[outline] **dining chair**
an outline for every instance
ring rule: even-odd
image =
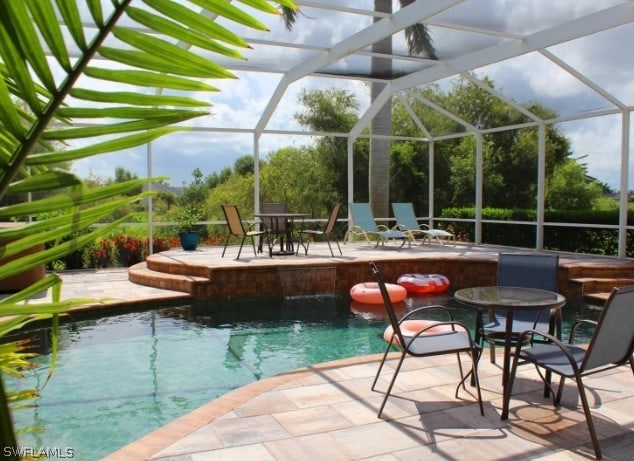
[[[263,227],[267,234],[269,242],[270,249],[281,239],[284,246],[284,242],[292,245],[292,237],[293,223],[286,218],[282,217],[261,217]],[[286,205],[282,203],[263,203],[261,207],[261,213],[266,214],[283,214],[287,213]]]
[[[320,236],[324,236],[328,244],[332,257],[334,257],[334,253],[331,244],[331,240],[339,213],[342,205],[341,203],[337,203],[332,209],[328,220],[324,228],[320,230],[314,229],[299,229],[300,240],[296,250],[298,254],[300,245],[304,247],[306,256],[307,254],[310,243],[310,238],[314,238]],[[337,239],[335,239],[335,244],[336,243],[341,256],[342,254],[341,248]],[[305,247],[302,238],[303,234],[309,237],[306,241]]]
[[[533,329],[522,332],[514,353],[513,363],[504,397],[502,419],[508,419],[509,405],[518,365],[528,363],[534,364],[541,378],[549,388],[549,382],[539,368],[560,376],[559,386],[553,402],[556,407],[560,406],[566,378],[575,379],[597,460],[602,457],[599,441],[597,436],[583,382],[584,377],[624,365],[629,363],[634,375],[634,285],[626,287],[613,289],[597,321],[582,319],[573,324],[568,343],[563,343],[555,336]],[[595,330],[588,344],[582,345],[575,343],[575,336],[580,326],[595,325]],[[522,342],[536,335],[541,336],[548,344],[521,349]]]
[[[559,255],[541,254],[498,253],[497,286],[505,286],[540,289],[555,292],[557,288]],[[531,328],[546,332],[554,328],[561,329],[561,317],[559,309],[547,310],[534,309],[518,311],[513,314],[512,327],[513,336],[512,340],[514,345],[520,332]],[[491,310],[488,322],[482,328],[484,341],[489,343],[491,364],[495,362],[495,346],[505,344],[506,312],[499,310]]]
[[[440,305],[429,305],[411,310],[398,320],[382,275],[380,271],[374,262],[369,262],[370,269],[378,284],[390,322],[384,333],[384,338],[387,345],[371,387],[374,391],[389,352],[392,347],[398,348],[401,353],[377,415],[380,418],[404,360],[407,356],[418,357],[424,357],[456,353],[461,379],[456,388],[455,397],[458,398],[458,393],[461,386],[466,389],[465,382],[471,374],[476,390],[481,415],[484,416],[481,392],[479,383],[477,367],[481,349],[479,345],[471,339],[471,335],[467,327],[463,324],[454,320],[450,310]],[[471,371],[465,375],[461,363],[460,352],[468,352],[472,362]],[[447,320],[442,321],[420,318],[423,314],[438,313],[439,311]]]
[[[238,209],[236,205],[230,204],[223,204],[221,205],[228,227],[229,233],[226,239],[222,255],[224,257],[227,246],[232,235],[242,237],[238,254],[236,259],[239,259],[243,245],[247,237],[251,237],[254,254],[257,257],[254,238],[257,236],[262,236],[266,235],[266,231],[260,230],[249,230],[250,228],[245,228]]]

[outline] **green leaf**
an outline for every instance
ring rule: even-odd
[[[168,17],[169,17],[185,26],[204,34],[214,39],[220,40],[239,47],[247,48],[249,44],[240,37],[214,21],[206,17],[199,13],[170,0],[144,0],[144,3]]]
[[[240,2],[253,8],[271,14],[279,14],[279,11],[273,6],[265,0],[239,0]],[[277,2],[280,3],[282,2]]]
[[[144,107],[117,107],[95,108],[70,107],[59,109],[59,114],[65,117],[74,118],[107,118],[136,119],[143,118],[147,119],[177,116],[185,111],[181,109],[171,109],[153,108],[151,111]],[[194,111],[188,111],[188,113],[194,113]]]
[[[91,101],[120,104],[131,104],[155,107],[166,106],[175,106],[194,107],[207,106],[211,104],[190,98],[177,96],[146,94],[127,92],[102,92],[78,88],[70,92],[74,98]]]
[[[37,114],[41,114],[41,105],[37,95],[33,81],[26,65],[15,43],[16,37],[12,37],[7,33],[10,28],[6,23],[11,20],[4,14],[0,16],[0,22],[4,26],[0,28],[0,54],[7,68],[7,72],[12,76],[12,80],[15,85],[18,92],[16,95],[27,103],[33,112]]]
[[[85,38],[83,24],[75,1],[61,0],[55,0],[59,11],[65,24],[79,48],[83,51],[87,50],[88,47]]]
[[[291,0],[276,0],[276,1],[279,5],[284,6],[293,10],[298,10],[298,6]],[[240,0],[245,4],[246,0]],[[251,0],[249,1],[253,1],[255,0]]]
[[[104,25],[103,13],[100,0],[87,0],[87,4],[90,10],[92,16],[95,23],[98,27],[103,27]]]
[[[0,439],[3,443],[3,448],[11,448],[10,453],[4,458],[8,461],[18,461],[20,460],[18,444],[14,432],[13,423],[9,409],[9,403],[2,379],[2,375],[0,372]]]
[[[178,131],[184,131],[189,128],[160,128],[144,133],[131,135],[100,143],[96,143],[86,147],[57,152],[53,152],[41,154],[34,154],[27,159],[27,165],[33,165],[54,163],[72,161],[91,156],[110,152],[114,152],[143,145],[167,134]]]
[[[71,65],[68,53],[56,14],[49,0],[24,0],[27,5],[36,24],[46,43],[50,49],[54,57],[66,72],[71,72]]]
[[[43,303],[35,305],[11,304],[4,304],[0,305],[0,316],[9,315],[19,315],[42,314],[57,314],[66,312],[70,307],[81,305],[81,303],[86,302],[88,299],[76,300],[78,301],[69,300],[57,303]]]
[[[267,26],[248,14],[227,2],[211,0],[188,0],[191,2],[200,6],[206,10],[217,14],[235,22],[239,23],[256,30],[268,31]]]
[[[31,65],[36,74],[47,89],[52,92],[56,90],[56,84],[37,35],[29,16],[25,3],[21,2],[5,2],[3,14],[7,16],[7,23],[14,25],[19,25],[19,27],[11,27],[11,33],[15,38],[20,46],[21,53]]]
[[[208,112],[198,111],[180,111],[179,114],[161,117],[152,117],[146,120],[133,121],[116,124],[97,126],[48,131],[44,133],[43,138],[53,140],[65,140],[94,137],[96,136],[155,129],[170,125],[196,117],[206,115]]]
[[[155,192],[146,192],[130,197],[125,195],[125,198],[111,201],[87,208],[82,207],[74,213],[73,220],[69,221],[68,214],[61,215],[41,221],[36,221],[17,226],[6,228],[0,228],[0,240],[13,240],[4,247],[3,254],[8,255],[16,254],[37,245],[65,237],[71,233],[84,229],[115,212],[122,207],[128,204],[156,194]],[[112,197],[114,193],[101,194],[100,199],[105,200]]]
[[[77,185],[81,185],[81,180],[71,172],[59,169],[51,170],[14,183],[10,186],[8,192],[11,193],[20,193],[42,191]]]
[[[139,23],[180,41],[230,57],[241,60],[246,60],[241,54],[232,48],[227,47],[215,41],[210,39],[191,29],[188,29],[174,22],[144,10],[130,7],[127,12],[130,17]]]
[[[201,69],[193,67],[181,62],[170,61],[158,56],[143,52],[123,50],[107,47],[101,47],[98,52],[105,58],[131,66],[145,68],[145,69],[179,75],[206,78],[236,78],[235,75],[220,66],[213,64],[209,64]]]
[[[3,144],[8,143],[12,144],[19,139],[23,138],[25,131],[25,129],[20,120],[18,113],[14,104],[10,97],[8,90],[3,79],[0,78],[0,106],[3,110],[0,110],[0,120],[7,127],[2,127],[11,131],[4,131],[3,136],[4,139],[0,138],[3,142]],[[9,134],[14,138],[10,140],[6,137]]]
[[[87,204],[93,201],[103,200],[104,195],[113,195],[125,193],[133,187],[138,187],[149,181],[145,178],[128,181],[121,183],[115,183],[99,188],[75,191],[71,191],[66,193],[24,203],[20,203],[0,208],[0,218],[7,218],[16,217],[45,212],[63,210]]]
[[[113,30],[114,35],[122,41],[151,55],[172,62],[179,62],[181,67],[188,72],[192,70],[204,72],[210,75],[224,75],[228,77],[233,75],[222,67],[181,47],[141,32],[125,28],[115,27]]]
[[[33,283],[33,284],[28,287],[1,300],[0,299],[0,304],[15,304],[32,298],[56,284],[61,284],[62,281],[58,274],[50,274],[42,279]]]
[[[72,251],[89,243],[98,237],[113,230],[120,224],[125,222],[128,216],[122,218],[97,229],[89,233],[81,235],[71,240],[53,246],[45,250],[23,256],[23,257],[4,263],[0,269],[0,278],[6,278],[41,265],[46,262],[58,259]],[[3,315],[2,305],[0,305],[0,315]]]
[[[164,88],[188,91],[217,91],[216,87],[207,84],[202,81],[158,73],[136,70],[113,70],[90,67],[85,70],[86,75],[94,78],[124,83],[132,85],[156,88]]]

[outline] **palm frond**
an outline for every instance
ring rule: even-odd
[[[114,152],[145,144],[177,130],[174,124],[206,115],[208,103],[176,95],[142,94],[140,87],[182,91],[216,91],[215,87],[200,79],[235,78],[228,70],[191,51],[197,49],[243,60],[236,48],[247,48],[248,44],[240,37],[201,13],[201,7],[217,15],[258,30],[266,30],[264,24],[227,2],[195,0],[191,3],[169,0],[144,0],[144,9],[131,8],[131,0],[83,0],[8,0],[3,2],[0,17],[0,200],[7,195],[46,191],[52,195],[47,198],[0,208],[0,220],[10,220],[42,212],[65,210],[50,218],[0,229],[0,252],[2,257],[16,256],[0,265],[0,280],[66,255],[117,227],[126,217],[102,227],[90,228],[123,205],[147,197],[147,193],[116,199],[123,194],[152,179],[86,190],[79,180],[69,173],[55,170],[50,166],[108,152]],[[0,337],[35,320],[53,319],[53,349],[55,353],[59,315],[88,300],[59,300],[59,279],[49,277],[0,303]],[[6,391],[0,373],[0,446],[17,449],[8,459],[19,459]],[[45,289],[52,289],[53,301],[36,305],[24,305],[21,301]],[[278,13],[265,0],[242,0],[246,4],[268,13]],[[19,257],[21,250],[56,241],[45,250]],[[81,139],[83,144],[58,151],[55,147],[72,139]],[[72,127],[73,118],[90,118],[94,126]],[[99,55],[116,62],[116,70],[96,62]],[[291,0],[278,0],[278,4],[294,9]],[[111,81],[124,89],[113,93]]]

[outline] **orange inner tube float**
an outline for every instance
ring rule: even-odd
[[[374,282],[366,282],[354,285],[350,290],[350,295],[353,300],[361,303],[374,304],[384,304],[378,283]],[[403,286],[396,284],[386,283],[386,288],[392,303],[402,302],[407,296],[407,291]]]
[[[410,274],[403,274],[398,278],[397,283],[406,289],[407,292],[418,293],[439,293],[447,291],[450,286],[449,279],[443,275],[437,274],[423,274],[414,273]]]
[[[441,322],[430,320],[405,320],[400,325],[401,332],[405,338],[414,336],[421,330],[428,328],[422,335],[431,334],[437,334],[451,332],[455,329],[461,332],[461,327],[457,325],[453,328],[451,325],[443,324],[436,326],[435,325]],[[385,341],[392,344],[399,344],[399,338],[393,335],[393,329],[391,325],[385,329],[383,336]]]

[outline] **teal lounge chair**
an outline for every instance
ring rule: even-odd
[[[353,222],[353,226],[349,228],[344,237],[344,243],[349,236],[362,236],[368,243],[372,243],[369,236],[374,236],[376,239],[376,246],[383,245],[391,239],[398,239],[402,241],[401,248],[408,239],[406,234],[398,230],[392,230],[388,227],[384,225],[377,225],[375,220],[369,203],[349,203],[351,216]]]
[[[438,229],[431,229],[425,224],[419,224],[414,212],[413,206],[411,202],[399,203],[391,203],[397,225],[392,229],[397,230],[405,233],[410,243],[415,242],[417,238],[422,236],[422,243],[428,240],[430,244],[433,239],[442,245],[446,242],[451,242],[455,247],[455,235],[446,231]]]

